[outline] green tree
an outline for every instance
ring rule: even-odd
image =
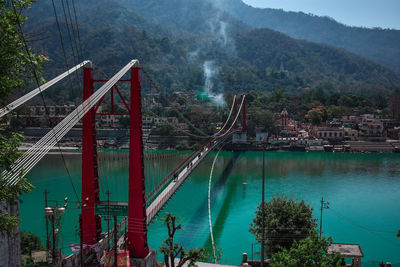
[[[328,108],[327,113],[328,119],[339,118],[343,115],[343,108],[339,106],[334,105],[330,105]]]
[[[293,199],[282,196],[275,196],[270,202],[264,202],[264,235],[265,251],[269,257],[285,248],[289,249],[294,241],[303,239],[307,237],[312,229],[316,228],[316,220],[312,216],[313,208],[303,200],[299,202],[294,201]],[[250,231],[254,234],[257,240],[261,243],[262,237],[262,205],[261,203],[256,211],[256,215],[250,227]]]
[[[130,117],[120,116],[119,120],[118,121],[119,126],[123,129],[128,129],[130,126]]]
[[[25,48],[25,42],[22,36],[21,27],[27,17],[23,16],[23,10],[30,7],[32,0],[18,0],[10,1],[0,0],[0,98],[0,103],[5,103],[9,94],[17,89],[22,89],[22,87],[32,80],[32,73],[30,67],[34,67],[40,71],[43,57],[34,55],[30,50]],[[17,149],[23,138],[20,134],[11,132],[4,126],[0,126],[0,202],[3,207],[0,210],[0,236],[11,235],[13,231],[19,222],[19,218],[15,215],[11,217],[8,212],[8,206],[15,204],[18,200],[18,195],[24,192],[28,192],[32,187],[21,175],[18,183],[14,185],[9,185],[1,175],[3,170],[9,170],[14,162],[20,155]]]
[[[8,235],[12,234],[13,230],[17,226],[19,222],[19,218],[15,215],[10,216],[7,209],[8,206],[16,204],[19,195],[25,192],[29,192],[33,187],[27,182],[25,178],[20,177],[19,182],[14,185],[9,185],[6,180],[2,177],[0,177],[0,203],[3,207],[0,210],[0,236]],[[0,174],[1,176],[2,170],[9,170],[14,162],[19,157],[20,153],[17,149],[21,142],[23,138],[21,134],[6,132],[4,128],[0,128]]]
[[[165,218],[162,218],[166,225],[168,229],[168,235],[167,239],[163,242],[162,247],[158,250],[164,254],[164,260],[166,267],[180,267],[188,261],[188,266],[194,266],[197,261],[207,258],[204,248],[196,249],[191,249],[187,251],[180,244],[174,243],[174,239],[175,235],[178,230],[182,230],[182,225],[176,222],[178,218],[169,213],[167,213]],[[175,258],[179,258],[177,265],[175,262]]]
[[[275,133],[277,130],[277,121],[278,119],[276,115],[268,110],[260,108],[250,108],[248,112],[249,121],[253,122],[255,127],[260,127],[264,131],[271,133]]]
[[[10,1],[0,0],[0,84],[0,102],[4,103],[7,99],[8,94],[16,89],[24,86],[26,82],[33,78],[33,74],[30,70],[32,62],[37,70],[41,70],[41,64],[45,58],[41,56],[33,54],[31,50],[26,51],[24,41],[20,27],[28,17],[21,15],[21,12],[25,9],[31,7],[32,0],[18,0]]]
[[[323,115],[321,111],[319,110],[315,110],[308,113],[308,120],[314,125],[320,125],[323,120]]]
[[[162,136],[171,136],[175,134],[176,132],[174,128],[168,124],[162,124],[158,127],[159,133]]]
[[[314,230],[312,230],[307,238],[299,241],[294,241],[290,249],[284,249],[280,252],[273,254],[270,263],[270,267],[277,267],[284,266],[288,267],[309,266],[319,266],[324,267],[341,266],[341,257],[340,253],[328,254],[328,248],[332,241],[330,237],[327,239],[323,238],[319,238],[317,232]]]
[[[21,250],[22,254],[26,255],[30,255],[31,251],[36,250],[44,250],[45,248],[42,244],[40,238],[36,235],[32,233],[28,232],[23,232],[22,230],[21,235]]]

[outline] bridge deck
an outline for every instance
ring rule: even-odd
[[[175,179],[164,189],[150,205],[146,210],[147,216],[147,223],[149,224],[152,220],[162,208],[169,199],[177,190],[197,166],[202,160],[212,150],[206,146],[200,153],[190,160],[188,165],[181,170],[177,175]]]

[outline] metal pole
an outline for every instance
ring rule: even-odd
[[[83,236],[82,219],[82,214],[80,214],[79,222],[80,228],[80,262],[81,266],[84,266],[83,257]]]
[[[50,246],[49,235],[48,222],[48,218],[47,214],[45,214],[46,222],[46,245],[47,253],[48,253]],[[45,208],[49,207],[48,206],[48,201],[47,196],[48,192],[46,188],[44,192],[45,198]]]
[[[112,216],[114,217],[114,266],[117,267],[117,261],[118,253],[117,255],[118,250],[117,246],[118,238],[117,221],[117,217],[116,215]]]
[[[107,249],[109,252],[110,248],[110,224],[109,226],[110,218],[110,212],[109,207],[110,203],[109,202],[109,197],[110,193],[111,192],[107,191],[107,214],[108,212],[107,219],[107,230],[108,238],[107,243],[108,249]]]
[[[321,206],[320,211],[321,209],[320,216],[320,239],[322,235],[322,225],[323,215],[324,201],[322,196],[321,201]]]
[[[263,154],[262,173],[262,227],[261,246],[261,267],[263,267],[264,263],[264,236],[265,228],[264,230],[265,225],[264,218],[265,214],[264,209],[264,203],[265,185],[265,151],[263,148]]]
[[[53,237],[52,244],[53,242],[52,249],[52,260],[53,264],[56,264],[56,250],[55,245],[56,247],[55,226],[55,220],[54,222],[55,218],[55,210],[52,216],[51,215],[52,227],[52,239]]]

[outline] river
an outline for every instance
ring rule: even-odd
[[[303,199],[314,208],[314,216],[319,220],[321,197],[330,202],[330,208],[323,211],[323,235],[332,237],[334,242],[360,244],[364,255],[363,266],[375,266],[376,262],[385,261],[400,263],[400,238],[396,238],[397,231],[400,227],[400,154],[349,154],[329,153],[267,152],[266,157],[266,200],[271,199],[275,195],[284,194],[299,200]],[[247,252],[250,258],[257,257],[256,251],[260,249],[252,235],[248,230],[256,208],[261,199],[261,180],[262,152],[243,152],[239,154],[231,152],[221,152],[217,160],[211,186],[211,213],[215,243],[222,252],[222,263],[240,265],[242,252]],[[80,155],[64,155],[70,178],[60,155],[48,155],[27,176],[29,180],[36,188],[30,193],[22,196],[21,213],[21,228],[39,235],[44,243],[45,238],[44,201],[43,190],[48,189],[50,199],[62,200],[67,196],[70,202],[61,222],[60,245],[67,250],[69,242],[78,242],[78,210],[72,201],[76,200],[71,180],[74,184],[78,195],[80,195]],[[184,229],[177,236],[177,240],[187,248],[194,247],[207,247],[210,243],[207,202],[209,175],[215,153],[211,153],[189,178],[161,213],[170,212],[179,217]],[[104,201],[106,188],[111,191],[110,200],[127,200],[127,152],[102,152],[100,157],[101,197]],[[166,226],[157,218],[149,227],[148,237],[150,248],[157,250],[166,236]],[[172,165],[185,155],[176,158],[164,159],[165,163],[151,166],[146,160],[146,177],[165,175]],[[154,181],[148,177],[147,186],[151,186]],[[103,222],[103,230],[108,227]]]

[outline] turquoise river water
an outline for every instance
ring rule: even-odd
[[[364,255],[363,266],[377,266],[376,262],[389,261],[395,264],[400,264],[400,238],[396,238],[397,231],[400,227],[400,155],[392,154],[356,154],[281,152],[267,152],[266,157],[266,200],[271,199],[274,195],[285,194],[299,200],[303,199],[314,207],[314,217],[319,219],[321,197],[330,202],[330,208],[323,211],[323,235],[332,237],[334,242],[360,244]],[[211,206],[214,237],[217,247],[222,250],[222,262],[228,264],[240,264],[242,252],[247,252],[250,258],[256,258],[259,248],[252,234],[248,231],[256,208],[261,199],[261,180],[262,152],[244,152],[239,154],[231,152],[221,152],[216,163],[211,188]],[[179,218],[185,229],[178,234],[177,238],[186,248],[195,247],[208,247],[210,242],[207,202],[209,175],[215,153],[211,153],[199,166],[161,213],[170,212]],[[39,235],[45,241],[44,199],[43,192],[46,188],[49,192],[49,199],[62,200],[67,196],[70,201],[77,200],[60,155],[47,155],[28,175],[28,179],[36,188],[29,194],[23,195],[21,204],[22,230],[30,231]],[[104,193],[107,189],[111,191],[110,200],[127,200],[127,152],[101,152],[100,159],[100,183],[102,200],[106,200]],[[68,251],[68,243],[79,241],[77,228],[79,211],[71,201],[62,220],[60,235],[61,240],[60,245]],[[153,176],[162,177],[179,157],[153,163],[145,162],[148,188],[155,183]],[[166,228],[160,220],[156,219],[149,227],[148,237],[150,248],[157,250],[166,236]],[[65,155],[66,162],[78,195],[80,195],[80,154],[75,155]]]

